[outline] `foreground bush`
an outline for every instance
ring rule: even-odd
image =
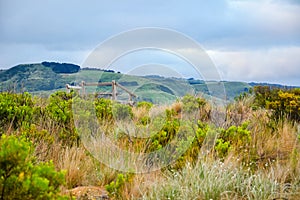
[[[68,199],[59,194],[61,185],[64,184],[64,172],[57,172],[51,162],[36,164],[33,156],[32,155],[32,145],[23,138],[18,138],[15,136],[10,136],[2,135],[0,142],[0,198],[3,199]]]

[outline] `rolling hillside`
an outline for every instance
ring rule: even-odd
[[[55,89],[59,89],[65,87],[65,84],[69,83],[71,80],[66,77],[62,77],[62,73],[65,73],[69,71],[74,72],[78,72],[79,68],[75,65],[69,64],[52,63],[44,62],[43,63],[33,64],[26,64],[18,65],[7,70],[0,71],[0,90],[3,91],[7,90],[19,92],[24,91],[32,92],[37,91],[46,91]]]
[[[18,65],[7,70],[0,71],[0,91],[11,91],[20,92],[27,91],[36,94],[48,95],[57,90],[65,90],[65,84],[78,85],[81,81],[90,82],[108,82],[115,80],[139,96],[139,100],[144,100],[154,102],[164,102],[173,101],[187,93],[208,95],[219,98],[230,100],[232,100],[241,93],[246,92],[255,84],[253,83],[249,84],[244,82],[233,82],[221,81],[223,82],[197,80],[193,79],[169,78],[157,76],[136,76],[117,73],[111,70],[87,69],[81,69],[76,65],[63,63],[63,64],[51,62],[41,62],[43,63],[31,64],[26,64]],[[112,89],[109,87],[103,87],[99,88],[95,87],[87,87],[87,92],[94,92],[99,91],[104,92],[108,92]],[[118,90],[118,98],[122,100],[128,98],[124,92]]]

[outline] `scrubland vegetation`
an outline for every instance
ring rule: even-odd
[[[75,93],[56,92],[48,98],[34,97],[27,93],[17,94],[4,92],[0,94],[0,199],[66,199],[73,198],[70,189],[80,186],[97,186],[106,190],[111,199],[278,199],[300,199],[300,143],[300,89],[283,90],[257,86],[249,93],[238,96],[235,101],[224,106],[217,105],[202,98],[187,95],[170,105],[154,105],[148,102],[140,102],[132,107],[114,102],[107,99],[94,99],[93,105],[102,134],[114,139],[115,144],[120,148],[132,152],[149,154],[144,165],[150,170],[146,173],[134,173],[136,169],[126,172],[113,169],[100,162],[94,154],[89,151],[82,141],[90,131],[88,125],[85,130],[77,130],[78,119],[73,115],[72,104],[76,101],[86,101]],[[169,164],[153,171],[156,161]],[[81,199],[97,199],[97,195],[93,197],[82,196]],[[169,151],[162,151],[168,144],[172,144]],[[81,115],[90,116],[89,109]],[[154,157],[150,152],[161,152]],[[146,133],[148,137],[137,137]],[[175,154],[174,162],[170,162]]]

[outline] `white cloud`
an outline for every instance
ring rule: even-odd
[[[216,51],[212,50],[207,53],[212,57],[224,80],[235,80],[252,81],[265,82],[267,81],[275,83],[291,84],[295,84],[300,86],[300,55],[300,47],[293,47],[289,47],[273,48],[262,50],[240,51]]]
[[[231,4],[233,9],[240,14],[249,19],[247,20],[253,28],[256,28],[255,31],[269,33],[273,35],[278,34],[288,34],[298,32],[299,34],[300,28],[300,24],[299,20],[300,16],[300,7],[295,5],[279,3],[275,3],[270,1],[239,1]]]

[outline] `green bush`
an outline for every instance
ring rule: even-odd
[[[218,140],[217,138],[215,149],[217,152],[219,157],[223,158],[223,157],[227,156],[228,153],[230,149],[230,143],[229,141],[225,141],[221,138],[219,138]]]
[[[137,108],[143,110],[144,112],[144,114],[143,115],[138,117],[137,124],[139,125],[143,125],[145,126],[150,124],[151,122],[151,117],[149,116],[150,110],[153,106],[153,104],[149,102],[143,101],[137,103]]]
[[[186,138],[184,141],[182,138],[182,141],[179,146],[176,150],[179,151],[183,151],[179,153],[183,154],[182,155],[177,161],[173,167],[173,168],[177,169],[181,169],[183,167],[188,163],[194,164],[198,159],[200,153],[203,146],[203,143],[207,137],[215,132],[215,130],[205,123],[200,121],[195,125],[188,125],[190,126],[188,131],[191,132],[186,135],[190,135],[190,138]],[[180,136],[183,137],[185,136]],[[190,146],[185,146],[188,145]],[[207,153],[209,152],[204,152]]]
[[[100,98],[95,100],[95,107],[96,115],[100,121],[111,121],[113,119],[112,106],[112,101],[108,99]]]
[[[150,152],[154,151],[159,150],[163,147],[167,145],[176,135],[180,126],[178,118],[177,120],[174,115],[175,115],[174,111],[166,109],[166,120],[161,129],[158,133],[156,133],[151,136],[148,144],[149,144],[147,151]]]
[[[300,121],[300,89],[298,88],[286,89],[271,88],[267,86],[256,86],[255,88],[254,86],[255,101],[255,105],[256,107],[260,107],[272,110],[273,112],[272,118],[276,120],[277,120],[281,119],[285,117],[293,121]]]
[[[75,129],[74,122],[72,107],[74,92],[68,93],[67,93],[63,91],[57,91],[50,96],[50,101],[46,108],[46,111],[51,120],[55,121],[60,128],[57,135],[64,145],[72,146],[74,144],[78,144],[79,142],[79,137]]]
[[[60,91],[53,93],[50,97],[50,103],[48,104],[46,108],[50,117],[57,122],[62,125],[66,125],[71,123],[73,121],[72,110],[72,103],[73,93],[68,93],[61,91]]]
[[[11,124],[13,128],[17,128],[21,126],[21,124],[27,123],[29,124],[33,121],[34,111],[34,104],[33,102],[30,94],[26,92],[21,94],[16,94],[5,92],[1,93],[0,94],[0,127],[4,127],[5,125],[9,125]]]
[[[105,188],[108,192],[110,197],[114,199],[127,199],[122,193],[126,185],[127,184],[132,182],[133,174],[126,173],[128,174],[118,174],[116,180],[109,183],[110,184],[105,185]]]
[[[251,149],[250,144],[252,139],[251,134],[251,132],[247,129],[248,127],[248,122],[244,122],[241,126],[231,126],[227,129],[221,129],[218,137],[216,141],[215,152],[216,150],[218,157],[222,158],[226,157],[231,150],[233,150],[237,153],[240,158],[241,156],[243,163],[244,161],[246,165],[249,161],[250,152],[248,151]],[[247,159],[249,160],[244,160]]]
[[[25,138],[30,140],[31,141],[35,144],[37,144],[40,142],[44,142],[48,144],[49,145],[53,144],[55,140],[54,136],[50,134],[47,130],[43,129],[42,130],[38,130],[36,125],[34,124],[29,125],[31,126],[22,126],[20,129],[20,131]]]
[[[10,136],[2,135],[0,142],[0,193],[1,199],[67,199],[67,198],[59,194],[61,185],[64,184],[64,172],[57,172],[54,167],[52,162],[35,164],[35,159],[32,155],[32,145],[23,138],[18,138],[15,136]]]
[[[113,116],[115,120],[132,119],[133,115],[132,108],[128,105],[118,103],[114,103],[112,108]]]
[[[245,165],[250,161],[251,157],[248,158],[249,152],[250,147],[251,137],[250,131],[247,130],[248,126],[248,122],[244,122],[240,127],[232,126],[227,129],[218,128],[211,126],[203,122],[199,121],[196,128],[191,125],[185,128],[188,133],[184,134],[191,136],[193,133],[194,137],[187,138],[183,135],[178,137],[181,139],[177,148],[176,151],[182,155],[172,167],[176,169],[180,169],[185,166],[186,163],[194,164],[199,157],[200,153],[203,155],[213,152],[216,152],[216,155],[221,159],[225,158],[231,150],[234,150],[241,158]],[[184,128],[185,124],[181,123],[180,129]],[[195,133],[192,132],[196,129]],[[160,144],[159,142],[154,144]]]
[[[125,178],[123,174],[118,174],[116,181],[113,181],[109,184],[105,186],[105,187],[108,192],[110,196],[110,197],[114,197],[118,198],[122,195],[120,193],[122,189],[124,186],[125,182]]]
[[[150,102],[143,101],[139,102],[138,101],[137,106],[138,108],[143,107],[147,109],[149,111],[153,106],[154,105]]]
[[[199,110],[202,107],[206,104],[206,100],[201,98],[190,95],[186,95],[182,98],[181,102],[182,100],[183,106],[183,111],[187,113],[192,113]]]

